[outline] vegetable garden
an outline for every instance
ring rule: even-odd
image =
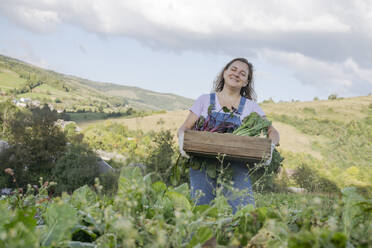
[[[246,206],[233,215],[230,207],[219,188],[215,201],[210,205],[196,206],[190,197],[187,174],[187,170],[181,158],[178,163],[172,136],[169,131],[148,134],[132,132],[117,124],[109,124],[86,130],[92,134],[84,138],[84,142],[88,142],[90,147],[101,148],[112,152],[122,148],[125,154],[131,153],[136,154],[127,161],[147,164],[146,170],[141,172],[140,168],[118,164],[113,167],[121,170],[117,180],[117,185],[113,185],[113,177],[108,178],[111,182],[109,191],[102,179],[96,179],[92,186],[85,185],[67,193],[51,195],[51,191],[56,187],[55,183],[40,179],[39,184],[29,184],[21,190],[15,188],[11,195],[0,197],[0,247],[105,247],[201,247],[210,237],[216,237],[219,247],[372,247],[372,218],[372,200],[366,195],[362,195],[352,186],[322,194],[315,190],[305,194],[290,194],[279,190],[280,182],[275,181],[268,187],[268,180],[254,183],[255,190],[256,207]],[[9,179],[16,178],[18,173],[7,168],[6,172]],[[304,165],[297,176],[301,181],[308,171]],[[285,157],[293,161],[298,158],[286,153]],[[305,157],[299,162],[311,164]],[[359,126],[354,124],[355,133],[359,132]],[[347,133],[350,137],[354,137],[352,133]],[[73,142],[72,137],[66,137]]]
[[[117,194],[109,196],[102,193],[102,187],[97,180],[93,189],[86,186],[79,188],[70,195],[63,193],[60,197],[50,198],[47,193],[49,184],[40,182],[40,188],[30,186],[25,194],[18,193],[0,200],[0,208],[2,212],[0,219],[0,247],[198,247],[213,236],[217,237],[219,245],[234,247],[371,247],[372,237],[367,234],[372,232],[372,202],[357,194],[353,188],[344,188],[341,198],[318,195],[309,195],[305,196],[272,194],[257,195],[257,207],[246,206],[234,215],[231,214],[231,209],[222,195],[218,195],[213,205],[195,206],[189,198],[189,189],[187,183],[176,187],[168,186],[160,181],[152,182],[150,174],[143,176],[139,168],[128,167],[122,170],[119,180]]]

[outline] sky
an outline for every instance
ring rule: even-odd
[[[287,101],[295,100],[310,101],[317,97],[324,100],[331,94],[346,97],[367,95],[372,92],[372,0],[280,0],[213,0],[60,0],[0,0],[0,54],[13,57],[47,69],[96,81],[128,85],[165,93],[172,93],[194,99],[200,95],[211,91],[214,80],[224,65],[234,58],[243,57],[252,62],[254,67],[254,83],[259,102],[269,99]]]

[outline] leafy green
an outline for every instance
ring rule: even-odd
[[[71,235],[72,235],[71,231],[74,226],[78,223],[77,212],[72,206],[68,204],[61,201],[57,201],[51,204],[47,209],[44,215],[46,225],[43,230],[41,241],[42,245],[45,246],[57,245],[61,241],[70,239]]]

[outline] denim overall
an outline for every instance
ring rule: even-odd
[[[244,206],[248,204],[254,205],[254,201],[251,183],[248,173],[249,173],[249,169],[244,163],[231,161],[229,166],[232,170],[232,186],[234,190],[241,191],[238,196],[229,190],[223,189],[223,195],[227,198],[228,202],[232,208],[234,215],[239,206]],[[215,193],[217,185],[217,179],[209,177],[204,169],[195,170],[190,167],[190,176],[191,198],[196,199],[196,204],[199,205],[208,204],[216,197]],[[241,124],[240,116],[243,110],[246,101],[246,97],[241,97],[238,113],[229,118],[230,114],[215,110],[216,93],[210,93],[210,102],[213,106],[211,114],[216,120],[216,126],[224,120],[240,126]],[[202,191],[203,193],[198,199],[198,191]]]

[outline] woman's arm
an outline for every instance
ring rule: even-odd
[[[269,138],[272,142],[273,143],[277,146],[279,145],[280,138],[279,133],[273,126],[270,126],[268,130],[268,136]]]
[[[184,131],[187,130],[191,129],[194,125],[198,118],[198,116],[194,113],[191,110],[188,116],[183,124],[179,129],[177,133],[179,148],[181,156],[188,158],[190,158],[189,157],[183,149]]]
[[[196,114],[191,111],[190,112],[182,126],[179,129],[177,133],[177,137],[179,137],[182,132],[183,134],[185,130],[188,130],[192,128],[197,120],[198,120],[198,116]]]

